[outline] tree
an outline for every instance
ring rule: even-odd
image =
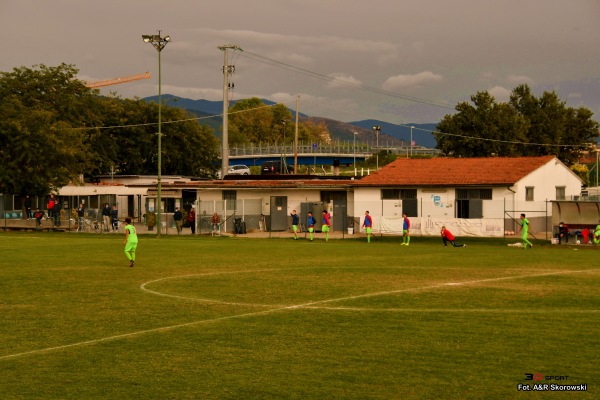
[[[530,127],[527,134],[529,142],[541,144],[536,146],[527,146],[524,151],[524,155],[540,155],[551,154],[555,155],[568,165],[573,164],[579,157],[580,152],[589,148],[591,143],[595,142],[600,134],[598,122],[592,119],[594,113],[583,107],[576,109],[566,106],[565,102],[561,102],[555,92],[544,92],[540,98],[534,97],[528,85],[521,85],[514,89],[510,97],[510,103],[515,110],[530,121]]]
[[[104,119],[103,124],[112,128],[89,132],[89,141],[97,160],[93,170],[94,174],[105,174],[112,168],[116,173],[127,174],[156,174],[158,162],[157,127],[158,103],[149,103],[140,99],[105,99],[103,106]],[[211,128],[199,125],[187,111],[176,107],[169,107],[163,104],[162,109],[162,173],[208,177],[214,172],[218,157],[217,150],[217,141]]]
[[[157,174],[157,124],[158,105],[138,99],[133,100],[99,96],[99,91],[88,88],[75,77],[78,71],[73,65],[62,64],[56,67],[39,66],[14,68],[12,72],[0,72],[0,192],[8,194],[26,194],[43,195],[70,182],[78,182],[80,174],[86,177],[107,173]],[[208,177],[214,173],[217,158],[217,141],[210,128],[200,125],[181,108],[163,106],[163,173]]]
[[[251,143],[267,143],[272,144],[293,143],[295,135],[295,125],[290,110],[283,104],[268,106],[258,98],[254,98],[237,101],[230,109],[228,132],[230,145],[241,145]],[[329,136],[329,132],[325,124],[314,124],[308,121],[299,123],[298,130],[299,140],[312,141],[321,141]]]
[[[436,137],[438,142],[437,147],[447,154],[452,156],[477,157],[496,155],[503,156],[519,154],[519,148],[513,142],[526,142],[527,121],[507,104],[497,104],[492,96],[487,92],[479,92],[470,98],[474,105],[465,102],[459,103],[456,107],[457,113],[453,115],[446,115],[437,127]]]
[[[438,148],[448,155],[469,157],[499,155],[497,156],[555,155],[568,165],[574,164],[581,151],[588,148],[590,143],[595,142],[600,134],[599,124],[592,119],[593,113],[584,107],[576,109],[567,107],[554,92],[544,92],[540,98],[534,97],[528,85],[520,85],[513,90],[508,103],[496,103],[493,97],[487,92],[479,92],[470,98],[474,105],[464,102],[456,106],[457,113],[445,116],[437,127]]]
[[[228,127],[229,141],[229,145],[241,145],[245,143],[273,142],[271,136],[271,128],[273,116],[269,108],[258,98],[254,98],[237,101],[229,110],[229,123]]]
[[[56,188],[75,180],[86,170],[88,150],[84,144],[80,133],[72,128],[79,125],[85,119],[84,114],[77,106],[81,99],[91,95],[89,91],[81,82],[73,78],[77,70],[70,66],[63,64],[52,69],[41,64],[38,69],[16,68],[11,72],[0,72],[0,193],[24,195],[22,194],[43,195]]]

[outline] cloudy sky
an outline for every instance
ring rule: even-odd
[[[124,97],[157,95],[158,57],[156,50],[142,41],[141,35],[158,33],[158,29],[173,39],[162,52],[162,92],[193,99],[222,100],[224,54],[217,46],[234,43],[245,51],[231,53],[230,63],[235,65],[233,99],[255,96],[285,103],[295,109],[295,97],[300,95],[300,111],[311,115],[351,121],[373,118],[396,124],[435,122],[478,91],[488,90],[500,101],[505,101],[515,85],[527,82],[538,96],[545,90],[555,90],[568,105],[588,107],[600,121],[600,0],[590,0],[286,0],[161,0],[0,0],[0,31],[4,37],[0,60],[0,71],[9,71],[16,67],[40,64],[55,66],[63,62],[77,66],[82,80],[96,81],[151,71],[152,79],[112,86],[102,92],[113,91]]]

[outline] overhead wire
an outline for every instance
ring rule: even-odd
[[[378,94],[382,94],[391,97],[403,99],[419,103],[444,108],[453,109],[455,108],[443,103],[406,95],[399,93],[377,88],[363,84],[353,83],[330,76],[299,67],[297,67],[287,63],[279,61],[247,51],[245,51],[239,55],[253,60],[296,72],[308,76],[323,80],[340,85]]]
[[[96,129],[99,130],[110,129],[129,128],[136,127],[153,126],[158,125],[158,122],[153,122],[149,123],[131,124],[118,125],[104,126],[82,127],[77,127],[65,128],[63,129],[76,130],[92,130]],[[179,123],[191,121],[197,121],[219,117],[223,117],[223,113],[200,117],[196,117],[184,119],[168,121],[161,121],[162,125]],[[261,106],[248,109],[233,111],[228,112],[228,115],[243,113],[276,106],[278,104],[284,104],[296,102],[296,98],[286,101],[275,104]]]
[[[436,135],[460,137],[460,138],[478,140],[508,144],[536,146],[563,147],[568,147],[579,148],[584,147],[581,145],[551,144],[535,143],[516,141],[511,141],[498,139],[484,138],[480,137],[456,134],[449,133],[417,127],[416,126],[402,123],[395,123],[394,125],[416,130]],[[305,99],[304,102],[312,103],[324,108],[329,108],[336,111],[348,113],[349,111],[329,105]],[[352,115],[360,115],[364,117],[368,117],[370,116],[352,111]],[[384,123],[388,121],[380,121]]]
[[[357,89],[369,92],[407,100],[418,103],[450,109],[454,110],[455,108],[442,103],[407,95],[402,94],[361,84],[353,83],[296,66],[247,51],[239,51],[235,60],[236,62],[240,56],[259,62],[294,72],[303,75],[334,83],[338,85]],[[431,130],[400,123],[395,125],[413,129],[419,131],[427,132],[431,134],[500,143],[535,146],[561,147],[566,148],[568,147],[579,148],[583,145],[552,144],[550,143],[534,143],[487,138],[442,132],[434,130]],[[135,124],[89,127],[68,128],[74,130],[113,129],[156,125],[159,123],[145,123],[141,124]],[[163,121],[162,124],[170,124],[191,121],[198,121],[223,116],[223,113],[206,116],[170,121]],[[274,106],[275,105],[267,105],[263,106],[228,113],[230,114],[243,113]],[[342,112],[347,112],[349,111],[307,100],[303,100],[318,104],[322,107],[330,108]],[[285,102],[278,103],[283,104],[294,102],[295,98]],[[224,66],[224,73],[228,73],[228,66]],[[233,97],[233,87],[229,89]],[[229,102],[233,100],[228,98]]]

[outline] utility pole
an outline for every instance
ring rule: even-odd
[[[372,128],[376,136],[376,147],[377,151],[376,156],[376,170],[378,170],[378,160],[379,146],[378,141],[379,133],[381,130],[381,126],[377,125],[375,126],[372,127]]]
[[[229,88],[229,76],[235,72],[235,65],[229,65],[228,49],[243,51],[238,45],[227,44],[227,45],[217,47],[224,52],[224,58],[223,73],[224,77],[223,84],[223,119],[222,152],[222,156],[221,179],[224,179],[229,167],[229,157],[228,134],[228,114],[229,102],[228,98]]]
[[[411,126],[410,129],[410,154],[412,158],[413,152],[413,132],[414,126]]]

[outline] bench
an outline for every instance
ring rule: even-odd
[[[565,223],[569,229],[569,236],[574,236],[576,240],[583,240],[583,231],[587,229],[589,233],[588,240],[591,240],[597,224],[573,224]],[[558,237],[559,231],[558,225],[553,227],[553,237]]]

